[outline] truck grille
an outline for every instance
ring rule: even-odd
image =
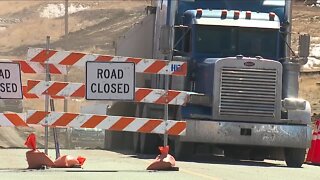
[[[257,69],[239,68],[223,67],[221,75],[220,103],[219,110],[219,115],[244,116],[266,117],[270,117],[274,119],[275,115],[276,94],[277,78],[277,69]]]

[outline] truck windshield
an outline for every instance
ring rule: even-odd
[[[230,27],[216,26],[196,25],[195,42],[195,46],[194,46],[196,54],[204,55],[210,57],[228,57],[232,56],[241,55],[249,57],[261,56],[264,58],[275,59],[277,56],[277,39],[278,29],[247,28],[243,27]]]

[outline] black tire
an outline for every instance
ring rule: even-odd
[[[285,160],[288,167],[299,168],[301,167],[305,160],[306,149],[296,148],[287,148],[284,150]]]
[[[104,143],[105,149],[110,150],[127,150],[130,148],[131,142],[130,144],[126,144],[128,143],[128,137],[132,136],[131,135],[131,132],[124,132],[110,131],[106,131],[105,134],[105,145]]]
[[[158,147],[162,145],[160,135],[156,134],[140,133],[139,140],[140,153],[145,154],[159,154],[159,150]],[[141,109],[140,107],[141,113],[141,117],[148,118],[154,118],[161,119],[162,111],[152,109],[153,105],[147,104],[149,105],[144,105]]]
[[[147,134],[141,133],[140,136],[140,153],[145,154],[159,154],[159,150],[158,147],[161,146],[160,141],[159,135],[155,134]]]
[[[105,135],[105,144],[104,142],[105,149],[110,150],[132,150],[133,148],[133,132],[124,132],[110,131],[106,130]],[[134,103],[130,102],[116,102],[116,103],[112,105],[110,109],[108,111],[108,115],[121,116],[126,116],[133,117],[135,116],[135,112],[136,106]]]
[[[134,153],[140,153],[140,133],[134,133],[133,136],[133,149]]]
[[[140,153],[140,137],[141,133],[133,133],[133,152],[136,153]],[[144,104],[137,104],[136,109],[135,116],[138,117],[143,117]]]
[[[195,148],[195,144],[191,142],[181,142],[178,137],[177,139],[174,140],[174,145],[173,150],[174,156],[176,160],[186,160],[191,159],[192,155],[193,156]]]

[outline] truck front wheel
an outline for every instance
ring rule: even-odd
[[[287,148],[284,150],[285,160],[288,167],[293,167],[297,168],[301,167],[304,162],[305,159],[306,149],[296,148]]]
[[[189,142],[183,142],[178,138],[174,140],[173,152],[174,156],[177,160],[184,160],[191,159],[192,155],[193,156],[195,148],[195,143]]]
[[[140,153],[145,154],[157,154],[159,153],[159,149],[158,148],[161,144],[160,140],[159,135],[155,134],[149,134],[141,133],[140,136]]]
[[[110,150],[129,150],[133,149],[133,132],[114,131],[110,131],[106,130],[105,133],[105,144],[104,142],[105,149]],[[108,115],[117,116],[121,116],[134,117],[135,115],[136,106],[134,103],[130,102],[115,102],[108,111],[107,113]]]

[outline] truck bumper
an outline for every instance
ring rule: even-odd
[[[310,146],[312,135],[312,130],[310,126],[306,125],[270,124],[245,123],[237,122],[209,121],[199,120],[187,120],[187,125],[186,136],[180,136],[181,141],[192,142],[214,143],[217,144],[242,145],[257,146],[284,147],[297,148],[307,148]]]

